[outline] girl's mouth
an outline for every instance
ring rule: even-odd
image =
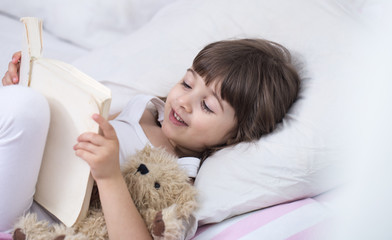
[[[188,126],[180,116],[172,109],[170,114],[169,116],[169,120],[174,124],[180,126]]]

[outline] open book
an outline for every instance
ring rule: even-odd
[[[56,60],[42,58],[42,21],[36,18],[21,18],[25,26],[25,40],[23,45],[20,74],[20,84],[31,87],[45,96],[50,106],[50,125],[46,145],[34,198],[37,202],[55,216],[67,226],[71,226],[85,217],[89,206],[93,182],[88,164],[83,160],[76,156],[73,148],[79,135],[85,131],[99,133],[99,126],[90,118],[95,113],[99,113],[107,119],[111,100],[111,93],[109,89],[70,65]]]

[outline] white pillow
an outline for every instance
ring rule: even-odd
[[[56,36],[71,42],[87,49],[91,49],[104,46],[128,34],[148,22],[159,9],[176,0],[99,0],[69,0],[65,1],[61,0],[8,0],[3,5],[1,11],[16,17],[33,16],[38,17],[44,20],[44,28]]]
[[[275,0],[249,0],[245,1],[227,0],[201,0],[197,1],[178,1],[161,10],[147,25],[114,44],[96,51],[78,60],[74,64],[97,79],[102,79],[113,89],[113,109],[120,110],[135,91],[164,96],[183,75],[192,62],[193,58],[202,47],[211,42],[224,39],[244,37],[261,37],[284,44],[303,65],[299,67],[303,80],[303,87],[299,99],[275,132],[262,138],[254,143],[245,143],[220,151],[206,160],[199,172],[195,185],[199,191],[200,208],[195,215],[200,225],[219,221],[238,214],[297,199],[316,195],[337,186],[340,182],[339,177],[327,178],[343,160],[341,151],[347,137],[343,129],[349,124],[352,101],[347,101],[347,92],[355,98],[355,94],[351,92],[354,79],[351,74],[362,45],[357,45],[361,28],[358,11],[362,5],[354,1],[349,3],[332,0]]]

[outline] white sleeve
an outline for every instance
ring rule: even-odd
[[[185,169],[189,177],[195,178],[197,174],[200,164],[200,159],[195,157],[182,157],[177,160],[178,163],[181,168]]]
[[[119,115],[114,120],[110,121],[116,132],[120,147],[119,151],[120,165],[122,166],[127,159],[138,151],[143,149],[147,144],[151,144],[139,123],[141,117],[148,103],[154,96],[142,95],[137,95],[129,101],[127,105]]]

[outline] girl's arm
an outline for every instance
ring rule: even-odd
[[[128,239],[131,237],[137,239],[152,239],[142,218],[134,204],[120,170],[119,157],[119,145],[116,134],[112,126],[104,118],[97,114],[93,114],[93,118],[99,125],[103,132],[103,136],[92,133],[84,133],[78,137],[78,143],[74,146],[75,154],[83,159],[89,164],[93,178],[96,180],[99,191],[100,198],[107,226],[110,239]]]
[[[143,220],[135,206],[129,193],[125,182],[120,174],[119,176],[108,179],[97,181],[101,202],[107,226],[110,239],[152,239]]]

